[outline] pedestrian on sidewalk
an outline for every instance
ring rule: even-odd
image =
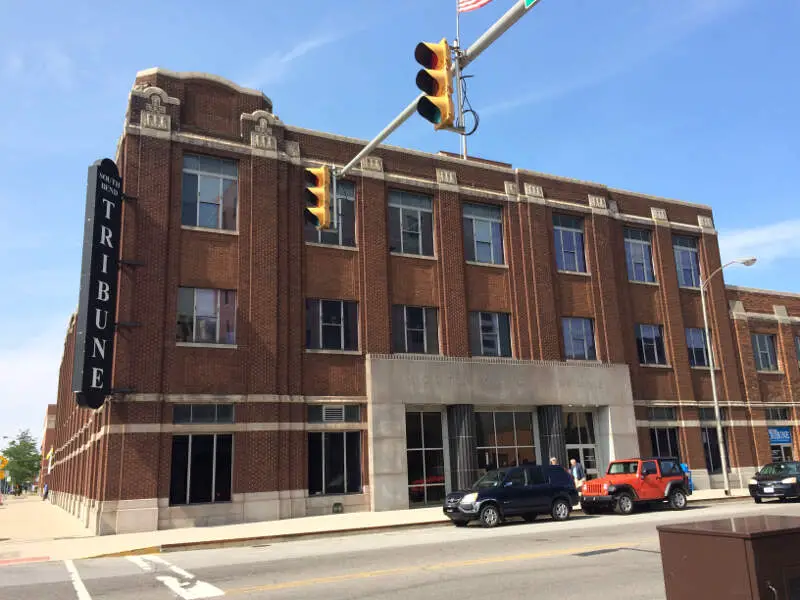
[[[575,484],[575,486],[578,491],[579,495],[581,495],[581,487],[585,484],[586,480],[586,473],[584,468],[582,464],[573,458],[574,459],[570,459],[570,463],[571,467],[570,471],[573,477]]]

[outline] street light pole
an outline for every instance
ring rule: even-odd
[[[722,423],[714,369],[714,358],[709,330],[705,296],[705,289],[713,277],[727,267],[733,264],[741,264],[745,266],[752,266],[756,261],[755,256],[745,259],[737,259],[729,262],[715,270],[704,280],[700,278],[701,305],[704,324],[705,343],[708,357],[708,363],[711,382],[719,450],[724,484],[724,494],[729,497],[731,493],[728,469],[727,450],[723,433]]]

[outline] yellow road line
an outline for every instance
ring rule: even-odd
[[[573,547],[566,549],[549,551],[482,558],[469,560],[445,562],[426,565],[412,566],[381,570],[358,572],[354,573],[271,584],[230,589],[225,591],[226,595],[244,594],[258,592],[283,590],[338,582],[358,580],[451,568],[457,568],[554,557],[596,551],[638,547],[643,542],[629,542],[610,545]]]

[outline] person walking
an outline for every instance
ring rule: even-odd
[[[586,481],[586,473],[584,468],[582,464],[573,458],[574,459],[570,459],[570,471],[574,480],[576,489],[578,490],[579,496],[581,493],[581,489]]]

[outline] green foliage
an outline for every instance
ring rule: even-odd
[[[11,478],[13,484],[27,485],[33,482],[40,469],[41,463],[41,455],[34,439],[28,430],[24,430],[3,450],[2,454],[8,461],[5,471]]]

